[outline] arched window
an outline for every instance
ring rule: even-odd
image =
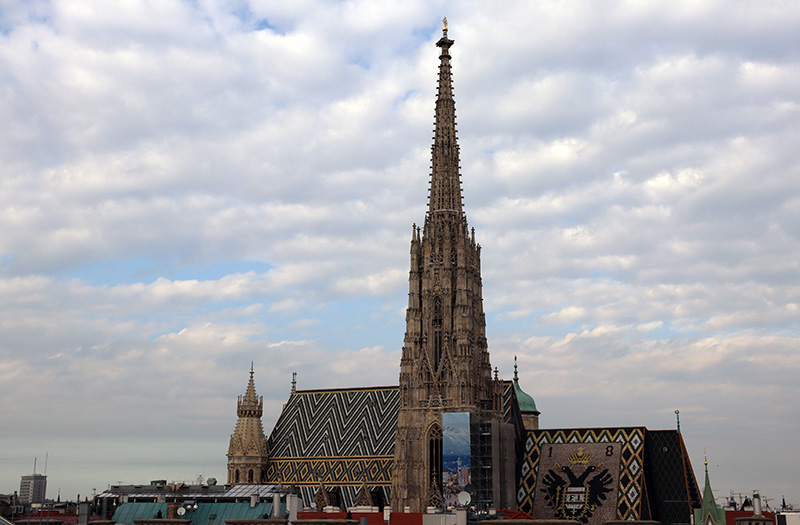
[[[250,469],[248,473],[248,483],[253,483],[254,473],[252,469]]]
[[[433,365],[435,370],[438,370],[440,360],[442,356],[442,347],[443,343],[442,338],[443,313],[442,309],[442,305],[440,297],[435,297],[433,304],[433,320],[432,318],[434,346]]]
[[[240,480],[240,471],[237,469],[235,472],[235,483],[238,484]]]

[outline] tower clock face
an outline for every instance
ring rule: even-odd
[[[556,519],[573,520],[589,525],[601,524],[608,521],[617,519],[617,503],[619,480],[621,443],[558,443],[542,445],[534,501],[534,515]]]

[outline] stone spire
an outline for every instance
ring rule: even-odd
[[[475,241],[474,232],[469,231],[462,205],[449,50],[454,42],[447,37],[446,18],[443,36],[436,44],[443,50],[440,56],[439,93],[436,103],[436,128],[432,153],[432,169],[430,187],[429,208],[421,235],[416,225],[412,229],[412,235],[406,334],[400,373],[401,402],[406,408],[445,407],[448,411],[477,409],[493,411],[500,410],[493,380],[486,339],[480,275],[480,247]]]
[[[432,171],[429,200],[429,216],[441,213],[462,217],[463,208],[459,167],[459,148],[457,141],[455,118],[455,104],[453,91],[449,49],[455,42],[447,38],[446,18],[442,38],[435,44],[441,48],[435,118],[434,142],[432,148]]]
[[[259,398],[256,393],[254,382],[254,374],[253,363],[251,362],[250,376],[247,388],[244,396],[239,396],[237,406],[237,414],[239,418],[245,417],[256,418],[261,418],[263,411],[263,397]]]
[[[458,149],[449,51],[454,42],[447,38],[446,18],[443,35],[436,45],[441,48],[430,185],[429,206],[422,231],[414,224],[411,239],[408,307],[406,313],[406,330],[400,366],[400,403],[392,479],[392,508],[421,512],[432,502],[438,502],[442,493],[442,472],[443,414],[450,412],[466,412],[470,414],[470,425],[496,431],[502,423],[502,381],[492,375],[485,330],[485,318],[483,310],[480,255],[481,249],[468,227],[462,204]],[[512,505],[504,500],[506,482],[493,483],[487,476],[491,468],[474,469],[472,483],[480,493],[474,502]],[[472,460],[505,472],[499,452],[491,450],[491,442],[481,449],[484,456]]]
[[[231,436],[228,453],[228,484],[256,484],[262,481],[265,471],[268,458],[268,447],[261,420],[263,412],[263,397],[257,396],[255,388],[253,364],[251,363],[249,382],[244,396],[239,396],[237,403],[237,412],[238,420],[234,432]]]

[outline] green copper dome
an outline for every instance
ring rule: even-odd
[[[515,355],[514,374],[513,382],[515,393],[521,413],[533,413],[537,415],[541,413],[537,409],[534,399],[520,388],[518,381],[518,377],[516,359]]]

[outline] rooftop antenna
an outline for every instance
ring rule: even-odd
[[[33,474],[36,474],[36,467],[37,461],[37,457],[35,457],[34,460]]]
[[[680,414],[679,410],[675,410],[677,426],[677,433],[680,434],[680,421],[679,414]]]
[[[47,469],[47,465],[49,452],[46,452],[46,457],[45,461],[44,474],[46,477]]]
[[[293,372],[292,375],[291,389],[291,393],[294,394],[296,391],[296,380],[297,372]]]

